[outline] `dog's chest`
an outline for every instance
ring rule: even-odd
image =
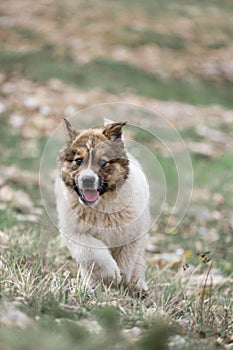
[[[126,241],[133,239],[135,234],[135,229],[134,224],[135,214],[133,208],[125,208],[123,210],[116,212],[107,212],[101,211],[96,208],[86,208],[80,207],[76,209],[75,217],[76,217],[77,232],[84,234],[89,234],[97,239],[103,241],[106,245],[110,247],[123,245],[127,243]]]
[[[94,208],[90,208],[84,209],[82,207],[80,211],[80,209],[76,211],[76,216],[78,220],[78,221],[93,227],[93,228],[108,229],[120,228],[126,225],[132,221],[134,217],[134,215],[133,210],[129,208],[116,212],[105,212]]]

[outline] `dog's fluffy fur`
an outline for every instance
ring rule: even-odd
[[[107,283],[119,283],[123,275],[127,284],[140,292],[147,291],[145,277],[144,247],[150,220],[148,204],[149,198],[149,191],[146,179],[139,164],[131,155],[126,152],[122,136],[122,127],[127,123],[109,123],[102,128],[85,130],[75,130],[67,120],[65,120],[69,136],[68,141],[59,153],[58,159],[59,173],[55,185],[55,191],[60,231],[74,259],[79,263],[83,280],[89,276],[89,286],[94,287],[97,281],[102,279]]]

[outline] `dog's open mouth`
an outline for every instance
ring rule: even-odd
[[[85,202],[92,203],[93,203],[98,199],[100,194],[98,190],[84,189],[82,191],[82,196],[85,201]]]
[[[76,192],[79,196],[83,203],[87,204],[88,205],[94,204],[98,199],[100,195],[101,194],[99,190],[95,189],[90,189],[86,188],[80,189],[77,185],[74,179],[73,183],[73,187]]]

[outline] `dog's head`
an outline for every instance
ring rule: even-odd
[[[100,197],[106,192],[116,190],[117,186],[127,179],[129,169],[128,164],[129,162],[125,150],[124,144],[122,140],[122,127],[127,123],[111,123],[101,128],[82,131],[74,129],[69,122],[65,118],[65,123],[68,131],[69,139],[64,147],[59,154],[59,162],[62,180],[78,194],[81,203],[85,205],[93,205],[97,203]]]

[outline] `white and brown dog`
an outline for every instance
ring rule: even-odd
[[[66,126],[68,130],[69,138],[60,152],[58,157],[59,171],[55,186],[55,191],[60,231],[74,259],[80,264],[81,274],[83,279],[90,275],[89,286],[95,286],[96,282],[102,279],[105,283],[120,282],[122,275],[128,285],[142,293],[146,292],[148,288],[145,279],[145,272],[144,249],[147,231],[150,225],[149,204],[149,188],[144,174],[139,164],[131,155],[126,152],[124,142],[122,138],[122,127],[127,123],[110,123],[100,128],[84,130],[75,130],[69,122],[65,120]]]

